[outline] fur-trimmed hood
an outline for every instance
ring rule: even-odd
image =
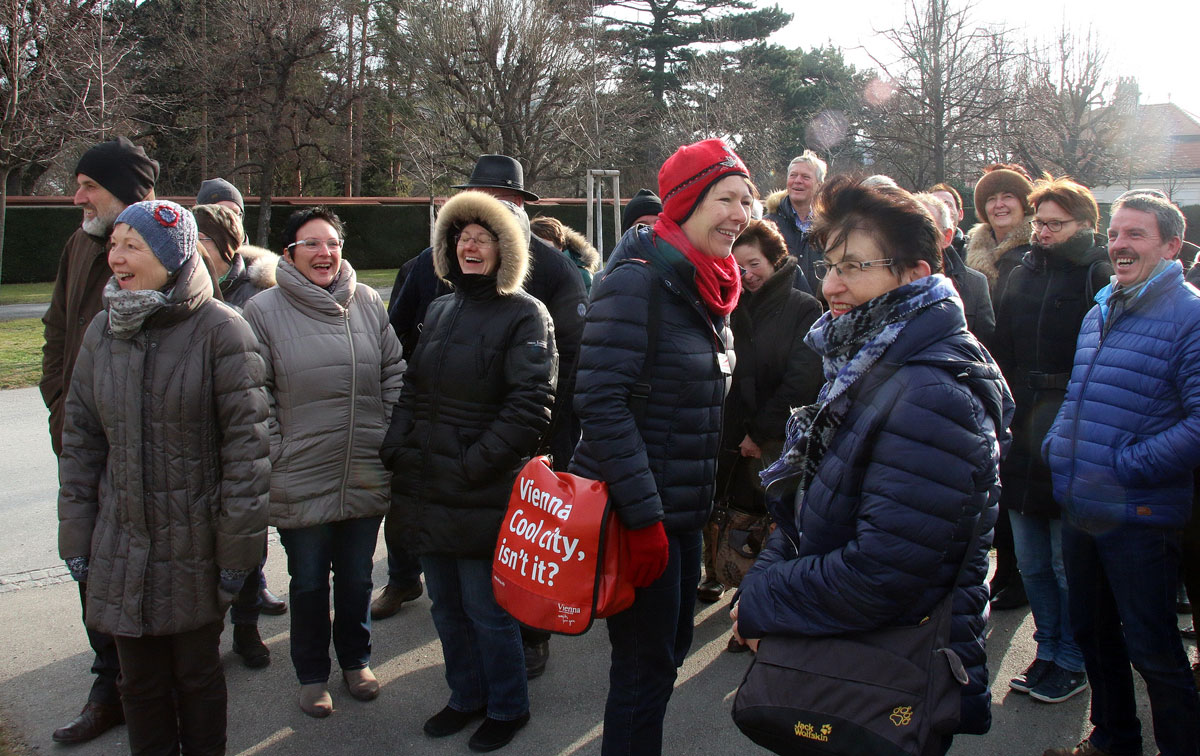
[[[775,191],[768,195],[764,201],[764,212],[767,214],[773,214],[778,212],[781,201],[787,194],[787,189]]]
[[[599,253],[586,239],[583,235],[569,228],[564,226],[563,230],[566,243],[567,251],[572,252],[586,270],[592,273],[598,273],[602,267],[602,261]]]
[[[264,290],[276,285],[276,272],[280,258],[278,255],[264,248],[244,243],[235,253],[242,256],[250,280],[254,287],[260,290]]]
[[[516,216],[505,203],[481,192],[466,191],[451,198],[443,207],[437,217],[432,248],[434,270],[439,278],[452,285],[462,274],[454,246],[454,240],[460,230],[472,222],[485,226],[499,239],[499,263],[495,274],[497,294],[510,295],[522,289],[529,265],[528,236],[523,232]]]
[[[998,276],[997,261],[1010,251],[1018,247],[1031,244],[1032,234],[1032,217],[1026,217],[1025,221],[1017,226],[998,244],[994,237],[991,226],[986,223],[979,223],[972,227],[968,234],[965,248],[967,265],[985,274],[989,281],[989,285],[994,286]]]

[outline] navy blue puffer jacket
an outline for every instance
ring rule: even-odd
[[[694,280],[695,268],[680,253],[654,237],[651,228],[642,226],[627,232],[614,251],[606,271],[594,283],[585,323],[573,403],[583,431],[569,470],[573,473],[607,482],[620,519],[628,528],[643,528],[663,519],[667,531],[700,529],[709,518],[720,436],[723,403],[732,371],[732,334],[724,318],[714,320],[700,299]],[[658,344],[647,380],[651,388],[643,418],[636,419],[630,403],[631,389],[640,381],[646,356],[652,296],[658,301]]]
[[[1178,529],[1188,522],[1192,506],[1192,472],[1200,463],[1200,292],[1183,282],[1182,268],[1177,262],[1149,280],[1119,315],[1111,311],[1112,285],[1104,288],[1095,296],[1100,305],[1089,312],[1081,328],[1066,400],[1043,444],[1043,452],[1051,470],[1055,497],[1073,523],[1086,527],[1134,524]]]
[[[913,318],[873,368],[850,389],[851,406],[823,458],[799,512],[777,513],[778,526],[741,587],[738,622],[741,635],[755,639],[774,634],[820,636],[919,623],[948,594],[978,518],[981,534],[954,589],[951,643],[969,672],[969,684],[963,688],[961,732],[984,733],[990,726],[990,704],[983,634],[987,616],[987,555],[997,511],[999,456],[1014,405],[997,366],[967,330],[960,302],[953,298],[933,305]]]

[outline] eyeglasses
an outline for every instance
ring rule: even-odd
[[[1076,219],[1058,220],[1052,220],[1044,221],[1034,218],[1032,222],[1033,229],[1037,232],[1046,229],[1053,233],[1058,233],[1068,223],[1076,222]]]
[[[198,234],[198,241],[201,243],[214,243],[211,238],[203,234]]]
[[[491,236],[485,235],[477,236],[477,237],[464,234],[460,234],[456,242],[461,245],[472,242],[478,246],[484,248],[489,247],[497,243],[497,239]]]
[[[298,246],[309,252],[315,252],[319,250],[323,247],[333,252],[339,252],[344,246],[344,242],[340,239],[321,240],[315,239],[302,239],[287,245],[288,250]]]
[[[815,261],[813,265],[815,277],[819,280],[823,280],[830,271],[836,271],[839,278],[848,279],[855,277],[867,269],[877,267],[890,266],[893,261],[892,257],[883,259],[866,261],[843,260],[837,263],[832,263],[822,260]]]

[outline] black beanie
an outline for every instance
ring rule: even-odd
[[[75,174],[84,174],[95,181],[127,206],[144,200],[153,188],[159,173],[159,163],[148,157],[143,148],[135,145],[124,136],[98,144],[83,154],[76,167]]]
[[[632,197],[626,205],[622,215],[622,233],[628,230],[638,218],[648,215],[657,215],[663,211],[663,205],[659,197],[649,189],[642,189]]]
[[[213,204],[223,201],[232,201],[237,205],[240,211],[244,212],[244,204],[242,195],[235,185],[222,178],[216,178],[203,181],[196,197],[196,205],[204,205]]]

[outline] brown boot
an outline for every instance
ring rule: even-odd
[[[374,699],[378,696],[380,687],[377,679],[368,666],[357,670],[347,670],[342,672],[343,680],[352,697],[361,701],[369,701]]]
[[[301,684],[299,700],[300,709],[306,714],[315,718],[323,718],[329,716],[333,710],[333,703],[325,683]]]
[[[370,611],[372,620],[381,620],[392,616],[398,612],[404,603],[415,600],[421,596],[423,591],[422,585],[419,579],[409,584],[387,584],[377,598],[372,602]]]

